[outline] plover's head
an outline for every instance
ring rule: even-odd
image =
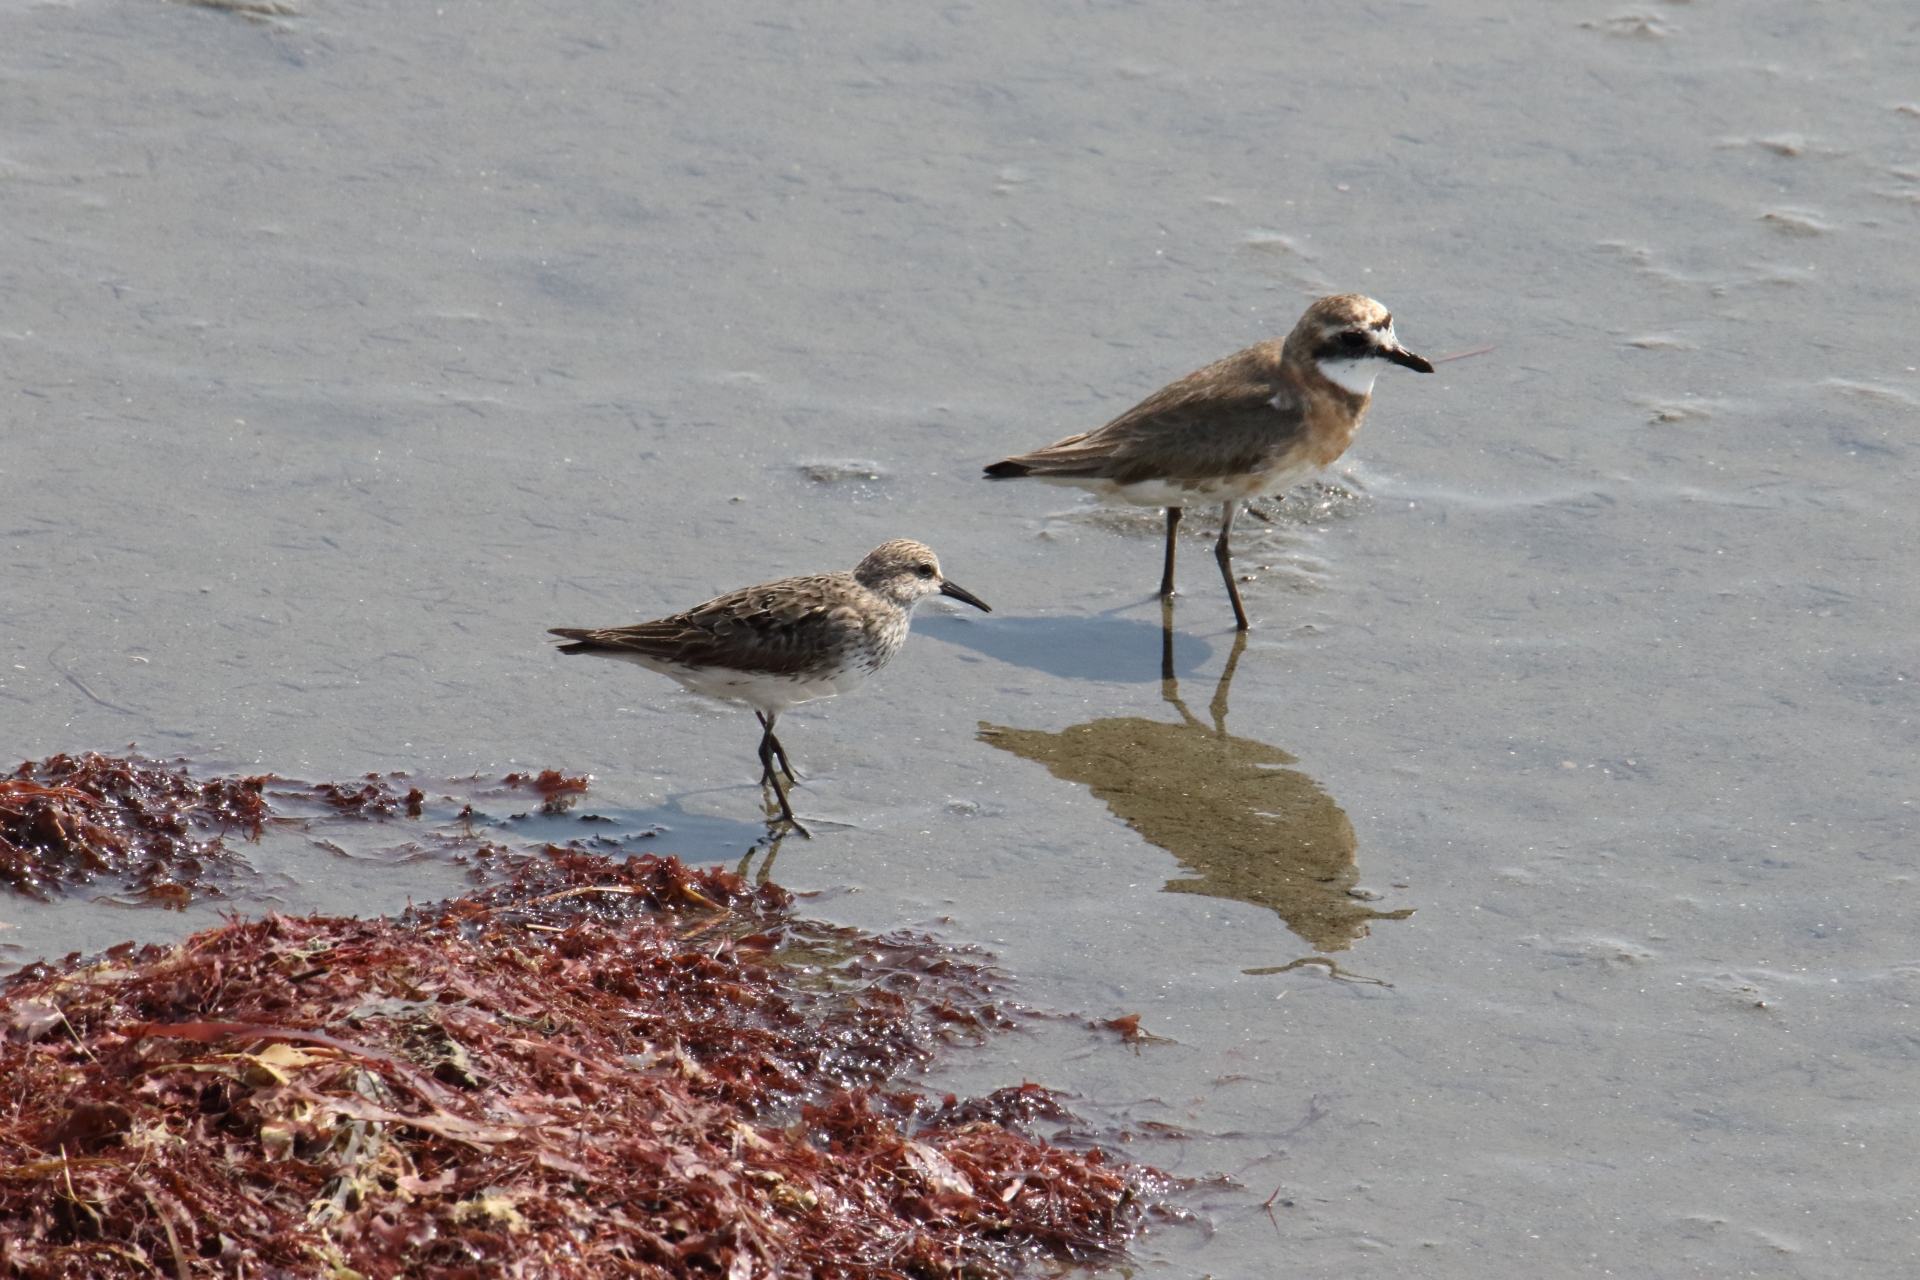
[[[1287,357],[1314,365],[1330,380],[1356,395],[1369,395],[1382,359],[1421,372],[1433,372],[1432,363],[1400,346],[1394,332],[1391,313],[1377,301],[1360,295],[1332,295],[1317,300],[1305,313],[1285,342]]]
[[[934,551],[919,542],[903,539],[886,542],[869,553],[854,570],[854,579],[876,594],[910,611],[925,596],[937,593],[954,598],[987,612],[992,610],[984,602],[944,577]]]

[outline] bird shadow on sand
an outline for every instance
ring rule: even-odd
[[[998,614],[979,618],[959,614],[924,617],[916,622],[916,632],[1013,665],[1064,678],[1120,683],[1146,683],[1163,679],[1163,628],[1148,621],[1107,616],[1009,616]],[[1212,657],[1213,647],[1204,639],[1177,632],[1172,636],[1172,664],[1175,674],[1193,674]]]
[[[1177,676],[1178,639],[1172,631],[1169,623],[1147,656],[1148,667],[1157,648],[1163,698],[1180,716],[1178,723],[1136,716],[1101,719],[1054,732],[980,723],[980,740],[1045,767],[1057,778],[1083,785],[1145,839],[1171,853],[1190,875],[1167,882],[1165,891],[1237,900],[1271,910],[1298,936],[1323,953],[1347,950],[1368,934],[1371,921],[1404,919],[1412,910],[1378,911],[1360,895],[1357,834],[1344,811],[1314,779],[1294,767],[1298,758],[1276,746],[1227,732],[1229,690],[1245,646],[1245,633],[1239,633],[1208,707],[1210,723],[1194,714],[1180,694]],[[1277,973],[1306,964],[1324,965],[1334,977],[1355,978],[1323,955],[1249,973]]]

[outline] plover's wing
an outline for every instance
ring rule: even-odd
[[[844,650],[852,634],[864,629],[865,619],[851,597],[860,589],[847,574],[788,579],[738,590],[672,617],[623,627],[598,629],[554,628],[550,632],[573,642],[559,647],[561,653],[639,654],[665,662],[775,675],[801,675],[829,663]]]
[[[1123,485],[1152,480],[1202,480],[1264,471],[1307,438],[1305,402],[1280,372],[1279,343],[1266,343],[1235,354],[1173,382],[1101,428],[1064,439],[1043,449],[1010,458],[986,468],[989,478],[1044,477],[1105,479]]]

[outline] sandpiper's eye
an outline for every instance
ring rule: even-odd
[[[934,565],[923,563],[918,565],[915,571],[920,578],[932,578],[937,573]]]

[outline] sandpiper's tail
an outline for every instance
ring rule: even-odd
[[[558,646],[558,652],[565,654],[576,654],[588,652],[605,647],[593,642],[594,631],[588,629],[568,628],[549,628],[549,633],[575,642]]]
[[[1032,468],[1026,463],[1013,459],[1007,459],[987,466],[984,470],[985,478],[996,480],[1025,477],[1032,474]]]

